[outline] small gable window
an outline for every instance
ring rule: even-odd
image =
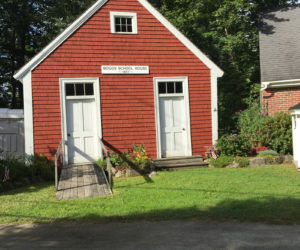
[[[131,34],[137,34],[137,17],[136,13],[118,12],[110,12],[111,31],[112,33]]]

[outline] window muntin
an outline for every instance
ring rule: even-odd
[[[120,12],[110,12],[111,30],[112,33],[129,34],[137,34],[137,15],[136,13]]]
[[[132,18],[130,17],[115,17],[115,31],[118,32],[122,32],[131,33],[132,31]]]
[[[94,87],[93,83],[67,83],[65,84],[66,96],[93,96],[94,94]]]
[[[160,94],[182,94],[183,92],[183,82],[175,81],[177,82],[172,81],[168,82],[158,82],[159,95]]]

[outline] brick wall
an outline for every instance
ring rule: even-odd
[[[299,103],[300,101],[300,87],[298,88],[285,88],[273,89],[269,89],[263,92],[263,96],[264,106],[267,110],[270,115],[280,111],[287,112],[289,108]]]

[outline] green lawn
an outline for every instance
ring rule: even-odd
[[[193,218],[211,220],[259,221],[268,223],[291,224],[300,224],[300,173],[292,166],[268,166],[264,167],[237,169],[207,169],[185,170],[173,172],[161,172],[158,177],[152,178],[153,182],[148,182],[142,177],[115,180],[114,195],[109,197],[59,201],[55,201],[55,192],[53,183],[45,183],[8,192],[0,195],[0,223],[75,221],[93,221],[98,222],[119,220],[123,221],[138,220],[160,220]]]

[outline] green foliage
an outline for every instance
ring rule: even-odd
[[[41,155],[35,155],[28,158],[29,165],[32,170],[33,176],[42,178],[44,180],[53,180],[54,178],[54,162],[49,160],[45,156]]]
[[[107,168],[107,164],[105,159],[103,159],[99,158],[96,163],[96,165],[100,168],[104,169],[105,171]]]
[[[261,133],[263,125],[267,117],[266,113],[262,112],[261,111],[260,104],[256,101],[250,103],[248,108],[243,111],[237,112],[237,127],[242,135],[246,138],[252,143],[255,141],[260,141],[261,139]]]
[[[42,180],[46,181],[50,180],[54,180],[54,163],[45,157],[41,155],[34,155],[25,160],[21,159],[14,158],[0,159],[0,187],[5,187],[17,182],[18,183],[28,184],[28,182],[34,182],[38,180]],[[5,166],[7,166],[9,170],[9,180],[3,183],[2,181],[4,177]]]
[[[124,161],[123,159],[125,158],[121,156],[123,155],[118,154],[114,152],[111,152],[110,155],[110,160],[114,167],[118,167],[122,165],[123,165]]]
[[[234,161],[238,163],[239,163],[240,167],[243,168],[247,167],[249,164],[249,159],[246,157],[236,157]]]
[[[231,156],[222,156],[216,159],[210,159],[210,165],[211,165],[217,168],[223,168],[227,166],[233,162],[234,160],[235,159]]]
[[[263,127],[261,135],[261,140],[265,146],[270,146],[268,147],[272,149],[281,154],[292,154],[292,122],[291,117],[289,114],[282,112],[277,112],[273,116],[267,117],[263,124]]]
[[[251,147],[249,139],[241,134],[237,135],[224,135],[219,139],[218,140],[216,145],[218,149],[220,155],[239,156],[247,156],[249,151]]]
[[[150,167],[152,161],[151,160],[147,153],[145,146],[143,144],[139,145],[134,144],[133,146],[133,150],[131,156],[132,161],[135,166],[139,166],[143,169],[147,168],[145,167]]]
[[[258,156],[277,156],[278,154],[276,151],[272,150],[267,150],[263,151],[260,151],[258,154]]]
[[[112,164],[116,167],[122,166],[126,168],[139,168],[144,169],[150,166],[152,162],[150,157],[147,153],[145,146],[142,144],[140,145],[134,144],[131,149],[128,150],[128,151],[121,154],[118,154],[114,152],[111,153],[111,160]]]

